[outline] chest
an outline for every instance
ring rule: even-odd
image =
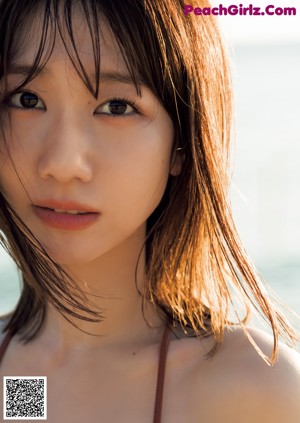
[[[150,371],[130,372],[117,375],[112,375],[103,368],[103,372],[96,370],[92,372],[81,372],[72,374],[47,375],[47,423],[80,423],[84,422],[91,423],[105,422],[122,423],[153,423],[156,392],[156,371]],[[166,384],[163,399],[163,414],[162,423],[195,422],[187,418],[189,414],[188,387],[178,383],[172,378],[166,376]],[[0,392],[1,398],[3,398],[3,392]]]
[[[48,423],[80,423],[84,422],[91,423],[105,422],[120,423],[153,423],[156,398],[156,374],[149,374],[145,377],[136,378],[129,375],[116,379],[103,376],[103,381],[92,377],[88,380],[84,379],[75,384],[66,380],[60,383],[60,386],[49,378],[48,383],[50,387],[48,391]],[[161,423],[195,423],[195,404],[192,398],[189,384],[173,377],[166,376],[163,398]],[[210,408],[208,401],[210,396],[206,395],[206,404],[203,396],[204,411]]]
[[[128,360],[107,358],[107,360],[80,361],[76,365],[66,366],[64,362],[53,370],[47,372],[40,357],[26,357],[17,361],[13,354],[5,357],[0,369],[0,377],[5,376],[47,376],[47,423],[96,423],[100,422],[125,423],[153,423],[157,383],[158,355],[156,349],[150,352]],[[222,402],[221,394],[225,399],[228,390],[218,388],[212,383],[211,374],[204,361],[200,360],[203,364],[199,366],[199,360],[194,360],[193,355],[179,354],[171,347],[167,359],[163,393],[162,416],[161,423],[195,423],[208,420],[213,421],[221,421],[213,417],[219,416],[214,395],[218,392],[218,403]],[[0,386],[0,398],[3,398],[2,386]],[[1,408],[0,413],[4,415]],[[228,422],[223,419],[223,423]]]
[[[39,364],[39,358],[16,361],[13,357],[8,355],[1,366],[0,372],[2,376],[47,376],[47,423],[80,423],[84,422],[91,423],[107,422],[118,423],[153,423],[157,382],[158,360],[157,354],[148,354],[146,359],[135,359],[112,366],[102,361],[95,363],[84,362],[70,368],[66,368],[63,362],[61,367],[49,372],[43,371],[43,366]],[[177,372],[171,355],[167,363],[163,396],[162,417],[162,423],[169,423],[196,422],[191,416],[191,409],[190,392],[191,386],[188,376],[181,371]],[[3,398],[2,385],[1,387],[0,397]]]

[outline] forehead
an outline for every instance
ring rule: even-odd
[[[58,62],[65,61],[67,70],[75,70],[71,60],[75,60],[75,67],[80,62],[87,71],[95,74],[97,63],[95,59],[97,52],[100,56],[101,70],[116,70],[122,73],[128,73],[127,67],[119,46],[114,36],[110,27],[102,17],[99,21],[99,45],[98,52],[95,51],[95,37],[91,35],[87,22],[81,13],[77,11],[72,18],[72,39],[69,32],[64,25],[58,30],[47,37],[43,50],[41,63],[48,62],[46,66]],[[41,45],[42,24],[37,17],[32,20],[32,25],[19,49],[17,57],[13,64],[17,67],[24,66],[31,66],[35,61]]]

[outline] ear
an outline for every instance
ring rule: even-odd
[[[179,148],[175,149],[172,155],[170,170],[170,175],[174,176],[178,176],[181,173],[183,164],[185,157],[185,156],[182,150],[184,150],[182,148]]]

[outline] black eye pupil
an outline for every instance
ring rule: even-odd
[[[28,93],[23,93],[20,98],[20,103],[21,103],[23,107],[32,108],[36,106],[38,102],[38,97],[34,94],[27,92]]]
[[[126,111],[127,105],[126,103],[120,101],[114,100],[116,101],[110,101],[109,106],[110,112],[114,114],[122,114]]]

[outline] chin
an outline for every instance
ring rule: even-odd
[[[65,245],[54,245],[51,243],[43,243],[46,250],[53,260],[60,265],[73,266],[83,265],[92,262],[104,253],[100,251],[95,252],[95,250],[90,245],[88,249],[83,245],[71,245],[73,244]]]

